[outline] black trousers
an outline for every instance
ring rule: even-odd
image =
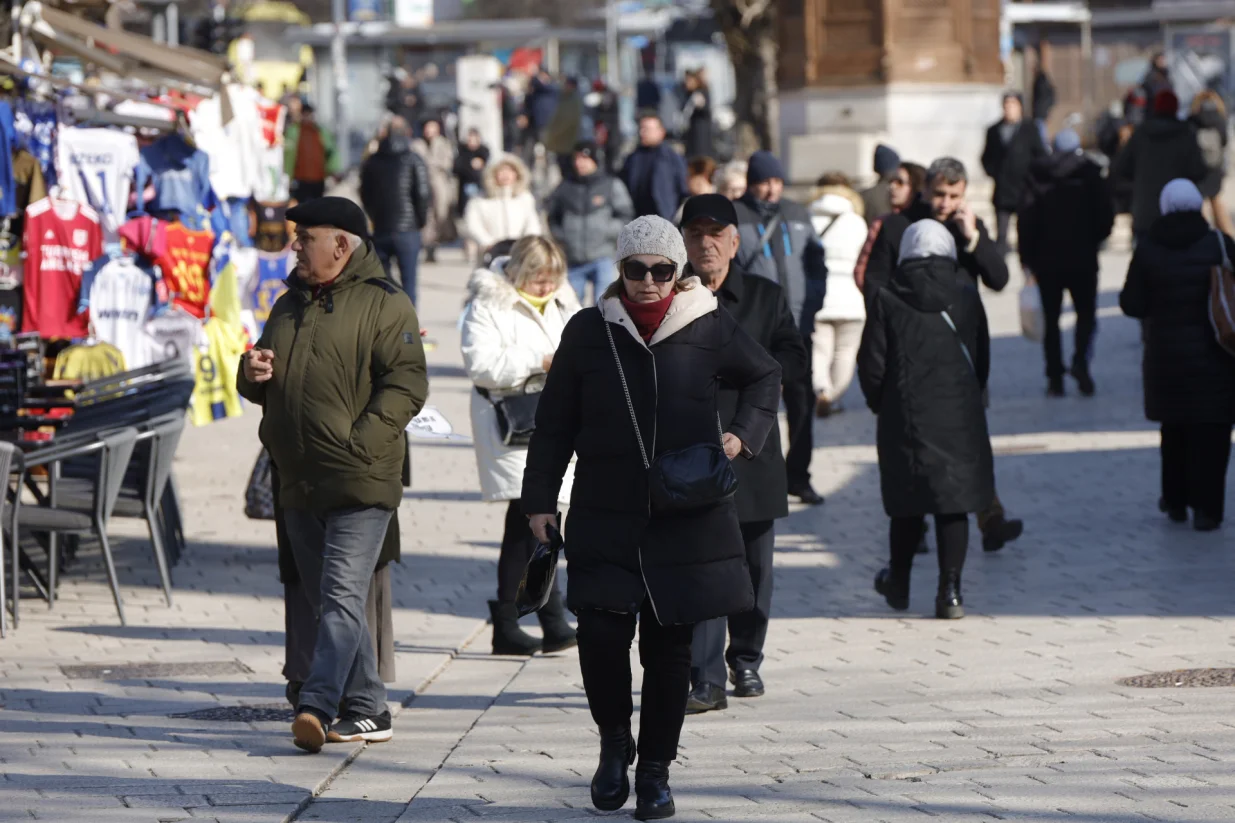
[[[1007,210],[1001,210],[996,208],[996,227],[997,235],[995,239],[996,246],[1002,255],[1006,255],[1010,250],[1010,246],[1008,238],[1010,222],[1014,212]]]
[[[1164,425],[1161,429],[1162,495],[1167,506],[1173,508],[1187,507],[1221,521],[1224,516],[1225,484],[1231,449],[1231,426],[1227,424]]]
[[[1065,374],[1060,326],[1060,318],[1065,290],[1070,293],[1076,314],[1075,349],[1072,361],[1072,369],[1087,369],[1090,360],[1092,340],[1096,331],[1096,318],[1098,283],[1097,273],[1074,275],[1038,275],[1038,281],[1045,320],[1044,350],[1046,361],[1046,374],[1049,379],[1062,378]]]
[[[749,669],[758,670],[763,660],[763,649],[768,629],[773,588],[773,561],[775,538],[774,521],[769,520],[741,524],[756,603],[753,610],[697,623],[693,637],[691,677],[692,683],[706,682],[722,687],[727,680],[727,669]],[[730,640],[727,652],[725,648],[726,630]]]
[[[646,601],[638,620],[640,636],[639,653],[643,674],[638,746],[639,758],[654,761],[673,761],[676,757],[690,683],[691,645],[694,625],[661,626],[654,615],[650,603]],[[586,609],[579,611],[577,635],[580,665],[589,706],[594,722],[601,728],[622,728],[630,725],[633,709],[630,649],[636,626],[636,615]]]
[[[537,544],[536,539],[531,531],[527,517],[522,513],[520,500],[514,500],[509,503],[506,515],[498,563],[498,578],[497,599],[501,602],[514,602],[527,564]]]
[[[816,401],[810,369],[798,380],[783,384],[783,400],[786,408],[789,440],[786,461],[788,486],[791,493],[810,484],[810,465],[813,448],[813,430]],[[812,351],[812,342],[809,335],[803,335],[807,353]]]
[[[939,569],[941,573],[953,571],[960,572],[963,568],[967,553],[969,523],[967,514],[934,514],[935,520]],[[910,572],[915,554],[923,534],[924,517],[920,516],[892,517],[890,528],[890,563],[893,573],[898,576],[907,576]]]

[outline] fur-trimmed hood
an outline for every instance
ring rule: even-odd
[[[693,276],[682,279],[684,290],[676,294],[662,322],[649,343],[645,343],[619,296],[606,296],[598,306],[603,319],[609,322],[619,324],[629,332],[635,340],[646,347],[657,344],[683,329],[699,318],[716,310],[719,304],[713,292],[702,285],[699,277]]]
[[[507,153],[501,155],[488,165],[484,172],[484,188],[487,197],[501,197],[502,193],[495,180],[496,171],[500,166],[507,165],[515,169],[517,176],[516,182],[510,191],[510,197],[516,197],[530,190],[530,172],[525,163],[517,155]]]
[[[507,255],[495,259],[488,268],[480,268],[474,271],[468,282],[468,303],[474,302],[491,310],[498,311],[509,310],[520,304],[529,305],[520,296],[514,285],[505,275],[505,268],[510,259]],[[581,308],[576,293],[564,278],[553,299],[565,314],[572,314]]]

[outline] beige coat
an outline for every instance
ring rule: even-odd
[[[485,196],[472,198],[468,203],[464,217],[464,226],[467,237],[477,243],[482,251],[500,241],[544,234],[535,199],[530,191],[530,174],[525,164],[514,155],[504,154],[491,163],[485,172]],[[496,170],[500,165],[508,165],[514,168],[518,176],[515,185],[505,189],[499,189],[494,178]]]

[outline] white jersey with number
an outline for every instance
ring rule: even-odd
[[[127,258],[118,258],[102,266],[95,274],[89,292],[90,321],[97,337],[113,345],[123,353],[128,369],[142,368],[153,363],[153,351],[145,326],[153,301],[153,283],[151,275]]]
[[[146,325],[145,329],[152,347],[150,363],[159,363],[175,359],[180,359],[192,368],[196,359],[195,349],[202,327],[202,321],[179,309],[172,309],[163,314],[155,316]]]
[[[56,163],[59,182],[68,198],[88,205],[100,215],[105,242],[115,242],[119,226],[125,222],[134,171],[141,159],[135,136],[108,129],[61,127],[58,132]]]

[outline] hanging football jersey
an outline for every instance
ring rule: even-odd
[[[151,364],[153,355],[145,329],[146,320],[155,302],[154,276],[152,271],[142,268],[133,258],[121,256],[114,259],[103,258],[84,275],[82,286],[82,310],[89,309],[90,324],[98,338],[117,347],[122,353],[129,368],[141,368]]]
[[[145,330],[151,347],[149,363],[161,363],[171,360],[180,359],[186,366],[193,367],[195,358],[195,347],[202,325],[200,320],[177,308],[172,308],[153,317],[146,325]]]
[[[89,205],[101,216],[105,242],[115,242],[118,237],[117,232],[127,213],[135,168],[141,160],[136,137],[123,132],[101,128],[78,128],[66,127],[59,130],[57,149],[58,180],[69,198]]]
[[[236,385],[237,363],[246,350],[248,341],[243,328],[232,326],[218,318],[212,318],[202,327],[195,353],[196,384],[190,403],[190,418],[194,425],[205,425],[218,420],[243,414],[243,408]]]
[[[20,324],[22,311],[22,293],[20,289],[0,290],[0,342],[9,343],[14,335],[20,333],[21,328]]]
[[[278,202],[256,202],[256,218],[255,247],[261,251],[272,253],[278,253],[286,250],[291,241],[286,215],[289,203],[285,200]]]
[[[22,330],[38,332],[45,338],[71,338],[86,336],[87,316],[77,312],[82,274],[102,253],[102,232],[98,216],[89,206],[69,201],[46,198],[30,206],[26,212],[24,247],[26,252]]]
[[[171,301],[197,318],[205,317],[210,291],[209,269],[215,236],[209,229],[193,230],[180,223],[172,223],[166,226],[166,252],[155,261],[160,267]]]
[[[296,268],[295,256],[290,250],[275,254],[259,252],[257,269],[252,288],[250,292],[254,316],[259,334],[263,329],[276,300],[287,291],[286,280]]]
[[[115,347],[105,342],[86,345],[76,345],[68,347],[57,356],[53,373],[53,380],[81,380],[87,382],[104,378],[125,371],[127,365],[121,352]]]

